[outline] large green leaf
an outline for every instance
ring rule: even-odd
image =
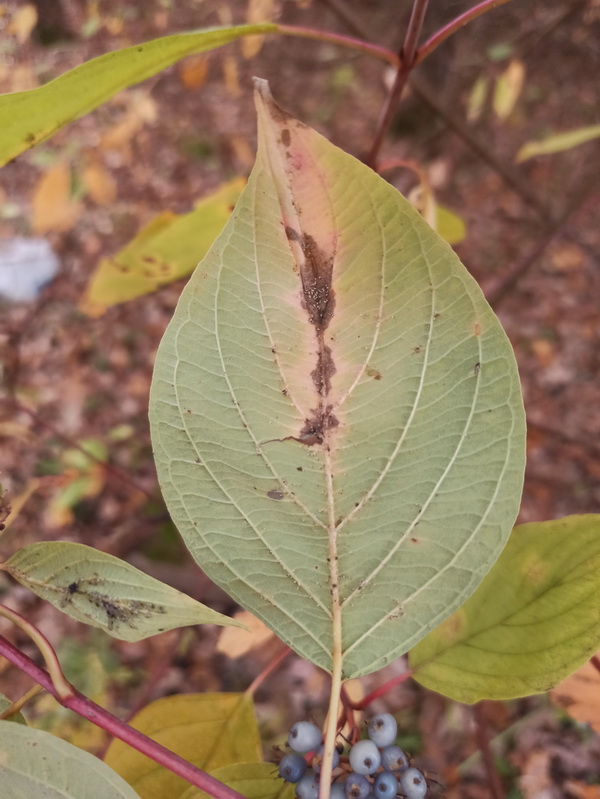
[[[117,774],[94,756],[44,731],[11,723],[7,721],[0,721],[0,795],[8,799],[139,799],[139,795]]]
[[[404,652],[466,600],[495,561],[508,538],[518,507],[524,466],[524,416],[512,348],[480,290],[453,253],[400,194],[375,173],[275,106],[264,83],[258,82],[259,148],[255,167],[229,223],[187,285],[158,353],[151,395],[151,427],[159,477],[169,509],[194,557],[206,572],[301,655],[331,671],[334,643],[340,646],[345,678],[370,673]]]
[[[39,88],[0,96],[0,166],[24,151],[46,140],[63,127],[99,106],[121,90],[144,80],[171,65],[185,56],[214,49],[243,36],[278,31],[278,26],[271,23],[208,29],[164,37],[109,53],[88,61]]]
[[[206,623],[244,627],[240,623],[205,606],[188,596],[142,572],[118,558],[85,545],[68,542],[33,543],[17,551],[1,568],[39,596],[75,619],[105,630],[116,638],[132,642],[181,626]]]
[[[471,703],[484,699],[507,699],[547,691],[585,662],[600,646],[600,594],[598,582],[600,571],[600,515],[566,517],[562,520],[527,524],[515,528],[507,546],[498,561],[477,590],[466,603],[410,652],[410,661],[415,679],[427,687],[458,700]]]
[[[212,771],[233,763],[255,761],[261,758],[261,743],[251,700],[242,694],[181,694],[160,699],[148,705],[130,721],[131,725],[203,770]],[[190,785],[184,780],[121,741],[114,739],[107,751],[105,761],[137,790],[144,799],[163,799],[180,796]]]

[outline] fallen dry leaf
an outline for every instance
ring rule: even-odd
[[[217,644],[217,651],[233,659],[240,657],[258,646],[262,645],[274,637],[272,631],[257,618],[247,611],[243,610],[235,614],[234,618],[248,627],[249,631],[239,628],[229,627],[223,628]]]
[[[41,177],[35,189],[32,201],[32,227],[35,233],[60,232],[65,231],[73,227],[81,211],[81,205],[71,199],[71,167],[65,162],[59,162],[47,170]]]
[[[84,168],[81,177],[88,195],[92,201],[99,205],[107,205],[111,203],[115,200],[117,193],[117,187],[115,181],[109,171],[100,162],[92,162]]]
[[[38,17],[36,8],[32,3],[27,3],[16,12],[7,29],[8,33],[15,36],[20,45],[25,43],[29,38],[32,31],[37,23]]]
[[[574,719],[580,722],[587,723],[596,731],[600,733],[600,672],[590,661],[576,671],[553,689],[550,694],[552,701]],[[596,656],[600,658],[600,651]]]
[[[187,58],[180,64],[178,72],[182,85],[191,90],[198,89],[205,83],[208,72],[209,59],[207,54],[198,54]]]
[[[248,24],[252,24],[269,21],[273,18],[274,0],[248,0],[248,7],[246,19]],[[245,59],[250,59],[257,55],[262,47],[264,40],[264,36],[248,36],[241,39],[241,47],[243,55]]]

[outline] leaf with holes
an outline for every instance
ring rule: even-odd
[[[478,287],[452,252],[402,196],[372,171],[281,110],[272,99],[265,83],[258,81],[259,151],[249,182],[223,232],[187,284],[157,356],[150,403],[153,443],[159,476],[168,507],[195,559],[210,576],[300,654],[328,671],[352,678],[375,670],[406,651],[471,595],[503,549],[518,509],[524,467],[524,417],[514,356],[505,335]]]

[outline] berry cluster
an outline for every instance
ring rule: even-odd
[[[386,713],[374,716],[368,724],[368,739],[360,740],[351,747],[347,755],[340,757],[343,750],[334,752],[333,766],[334,774],[330,795],[332,799],[393,799],[398,795],[408,799],[423,799],[427,791],[427,785],[424,775],[410,763],[402,749],[394,743],[397,733],[397,723],[392,715]],[[319,728],[311,722],[300,721],[291,728],[288,738],[288,743],[292,751],[284,755],[279,764],[279,774],[285,781],[296,784],[296,799],[319,799],[319,776],[323,754],[322,734]]]

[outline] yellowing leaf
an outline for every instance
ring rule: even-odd
[[[224,783],[248,799],[294,799],[294,786],[290,783],[286,783],[277,776],[277,767],[274,763],[254,762],[252,763],[238,763],[222,767],[211,772],[212,776]],[[192,786],[181,795],[178,799],[210,799],[209,794]]]
[[[254,762],[261,759],[261,743],[251,701],[243,695],[233,694],[183,694],[160,699],[147,706],[130,721],[131,725],[200,768],[209,772],[226,765],[243,762]],[[145,799],[162,799],[179,796],[190,787],[185,781],[115,738],[106,753],[105,762],[125,779]]]
[[[582,723],[589,724],[596,732],[600,733],[600,671],[591,661],[585,664],[555,687],[551,694],[552,701],[560,707],[574,719]],[[600,657],[600,653],[596,653],[596,658]]]
[[[134,239],[112,258],[102,259],[88,286],[80,304],[80,310],[91,316],[99,316],[109,307],[152,292],[165,285],[190,274],[206,253],[223,228],[246,181],[240,178],[222,186],[214,193],[199,201],[193,211],[179,216],[169,212],[161,213],[139,232]]]
[[[409,655],[414,678],[423,685],[459,701],[473,703],[483,699],[508,699],[547,691],[585,662],[600,644],[600,593],[597,588],[600,571],[600,515],[567,516],[561,520],[521,525],[515,528],[504,551],[478,589],[464,605],[418,644]]]
[[[436,217],[435,228],[438,234],[446,241],[450,244],[454,244],[458,243],[464,239],[466,235],[466,226],[463,219],[457,214],[445,207],[438,204],[436,208]]]
[[[238,658],[259,646],[263,646],[268,640],[273,639],[273,633],[264,623],[247,611],[240,611],[234,615],[235,620],[241,622],[247,629],[228,628],[222,631],[217,644],[217,651],[231,658]]]
[[[240,623],[205,606],[173,588],[147,575],[120,559],[84,545],[68,542],[33,543],[19,550],[2,565],[2,569],[23,585],[74,619],[104,630],[116,638],[132,642],[178,627],[205,623],[240,626]]]
[[[471,90],[467,104],[467,120],[470,122],[476,122],[480,117],[487,97],[489,86],[489,80],[485,77],[480,75],[477,79]]]
[[[600,137],[600,125],[593,125],[562,133],[550,135],[540,140],[528,142],[520,148],[516,156],[515,160],[518,164],[535,156],[552,154],[558,152],[568,150],[599,137]]]
[[[521,93],[525,77],[525,67],[521,61],[514,59],[510,61],[505,71],[497,78],[493,98],[493,107],[496,114],[500,119],[505,120],[510,116]]]
[[[59,162],[47,170],[42,176],[35,190],[32,202],[32,228],[37,233],[57,232],[69,230],[74,225],[80,214],[81,205],[71,199],[71,168],[66,162]]]
[[[212,50],[246,35],[277,32],[275,24],[266,23],[261,25],[216,28],[164,37],[106,54],[85,63],[37,89],[0,96],[0,166],[25,150],[47,139],[66,125],[105,102],[122,89],[141,82],[187,55]]]

